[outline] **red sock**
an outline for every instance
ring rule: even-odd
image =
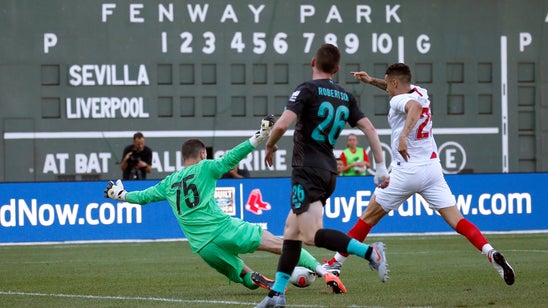
[[[473,224],[464,218],[457,223],[456,227],[456,231],[467,238],[478,250],[482,251],[482,247],[486,244],[488,244],[488,242],[479,229]]]
[[[353,228],[346,234],[351,237],[361,242],[363,242],[372,228],[372,227],[361,219],[358,219],[357,223],[353,226]],[[343,256],[348,257],[348,253],[342,253],[338,252]]]
[[[348,235],[349,236],[361,242],[363,242],[372,228],[372,226],[371,226],[361,219],[358,219],[358,220],[351,230],[347,233]]]

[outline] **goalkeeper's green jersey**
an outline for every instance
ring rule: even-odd
[[[141,191],[128,192],[125,201],[142,205],[158,201],[167,200],[171,206],[172,210],[189,242],[193,252],[199,252],[203,247],[227,228],[230,224],[231,217],[222,211],[216,203],[214,196],[217,180],[225,173],[233,168],[255,148],[246,140],[232,149],[220,158],[213,160],[209,159],[203,160],[194,165],[186,167],[179,171],[172,173],[156,185]]]

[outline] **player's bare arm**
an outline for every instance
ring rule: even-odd
[[[402,156],[405,161],[408,161],[409,157],[408,148],[408,138],[409,134],[413,129],[418,121],[422,112],[422,105],[418,102],[414,100],[410,100],[405,106],[405,110],[407,114],[405,124],[399,139],[398,151]]]
[[[350,72],[353,76],[354,78],[359,80],[365,83],[367,83],[377,87],[382,90],[386,90],[387,86],[385,80],[376,78],[369,76],[366,71],[361,71],[359,72]]]
[[[285,110],[275,124],[271,131],[270,136],[266,144],[265,162],[269,166],[273,166],[273,155],[278,148],[276,144],[281,138],[285,133],[291,124],[297,119],[297,115],[293,111]]]

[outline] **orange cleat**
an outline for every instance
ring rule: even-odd
[[[328,286],[332,288],[333,293],[338,294],[343,294],[347,292],[347,291],[341,280],[336,276],[330,273],[326,273],[323,277],[327,285]]]

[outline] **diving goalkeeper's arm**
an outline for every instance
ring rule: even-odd
[[[261,143],[265,141],[269,136],[276,120],[272,114],[262,119],[260,129],[249,138],[249,143],[245,142],[237,146],[220,159],[213,160],[211,164],[215,164],[210,170],[220,177],[223,173],[231,169],[244,157]],[[104,191],[104,197],[116,200],[127,201],[125,196],[129,193],[125,190],[121,180],[115,181],[117,182],[109,181]],[[163,194],[159,194],[155,193],[145,200],[137,198],[139,200],[134,200],[135,194],[132,193],[130,197],[131,201],[141,201],[141,204],[157,201],[164,197]]]

